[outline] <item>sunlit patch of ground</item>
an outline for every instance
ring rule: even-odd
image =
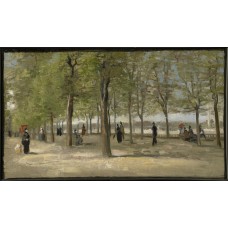
[[[224,178],[224,149],[220,149],[215,145],[215,141],[208,141],[202,140],[202,145],[200,147],[193,143],[185,142],[180,139],[158,139],[158,145],[152,147],[151,142],[151,138],[146,137],[142,140],[139,138],[134,138],[134,144],[130,144],[127,138],[122,144],[117,144],[116,139],[111,139],[111,144],[113,157],[109,158],[104,158],[101,153],[100,138],[98,135],[84,136],[84,144],[80,146],[66,147],[64,136],[56,137],[56,143],[46,143],[32,140],[30,147],[30,154],[16,154],[14,148],[17,142],[21,142],[19,138],[6,138],[4,156],[4,166],[5,178],[40,178],[47,177],[51,178],[60,177],[133,177],[141,176],[146,177],[197,177],[220,178]]]

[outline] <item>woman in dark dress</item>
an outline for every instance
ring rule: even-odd
[[[27,154],[29,153],[29,149],[30,139],[30,134],[29,136],[28,131],[26,127],[24,134],[22,138],[22,144],[24,147],[24,153]]]
[[[83,123],[82,129],[82,133],[81,131],[82,136],[84,136],[86,132],[86,129]]]
[[[117,139],[118,143],[121,143],[122,141],[122,133],[120,128],[118,124],[117,125],[117,130],[116,128],[117,132]]]

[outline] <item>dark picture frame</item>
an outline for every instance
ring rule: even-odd
[[[27,48],[10,47],[8,48],[0,48],[0,70],[1,78],[0,82],[1,90],[1,121],[0,125],[1,133],[1,150],[0,169],[1,167],[0,175],[0,179],[5,181],[8,180],[14,181],[23,180],[37,180],[35,181],[44,180],[50,181],[55,180],[62,181],[60,180],[75,181],[133,181],[156,180],[166,180],[171,181],[180,180],[187,181],[198,180],[203,181],[201,180],[209,181],[207,180],[219,181],[223,181],[228,179],[227,167],[227,119],[226,115],[227,111],[227,90],[228,86],[227,77],[228,76],[227,67],[228,62],[227,57],[227,53],[228,49],[224,47],[219,48],[215,47],[191,48],[187,47],[179,48],[169,48],[171,47],[163,48],[151,48],[153,47],[138,48],[134,47],[130,48],[111,48],[113,47],[99,48],[95,47],[85,48],[74,47],[70,48],[63,47],[49,48]],[[118,51],[120,52],[143,51],[147,52],[152,51],[164,51],[183,51],[206,50],[217,50],[224,51],[224,130],[225,128],[224,135],[224,177],[220,178],[192,177],[174,177],[166,176],[162,177],[148,176],[106,176],[84,177],[69,177],[41,178],[43,177],[37,178],[5,178],[4,172],[4,142],[5,138],[4,131],[5,133],[4,125],[5,127],[4,102],[4,54],[11,52],[45,52],[60,52],[83,51],[101,51],[105,52]]]

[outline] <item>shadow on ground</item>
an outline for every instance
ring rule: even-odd
[[[154,158],[159,157],[160,157],[159,153],[158,155],[150,154],[136,153],[135,154],[123,155],[112,155],[111,158],[124,157],[124,158],[131,157],[156,157]]]
[[[38,155],[40,153],[33,152],[29,152],[28,155]]]

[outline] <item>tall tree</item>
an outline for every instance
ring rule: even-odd
[[[102,151],[103,155],[107,156],[111,156],[110,137],[110,131],[108,119],[108,104],[109,94],[108,89],[110,82],[111,78],[110,77],[111,71],[110,67],[111,69],[110,63],[111,65],[110,57],[106,55],[101,64],[101,66],[99,70],[100,76],[100,85],[101,105],[101,129]]]
[[[115,78],[119,73],[121,63],[122,65],[123,57],[123,53],[115,52],[106,52],[102,54],[98,54],[99,58],[98,72],[100,79],[100,94],[101,106],[100,104],[101,110],[101,134],[102,148],[102,152],[104,156],[111,156],[110,137],[110,133],[109,112],[109,93],[110,83],[112,83]]]
[[[216,138],[217,144],[220,148],[221,146],[220,128],[219,117],[218,107],[219,101],[219,97],[220,95],[224,95],[224,52],[222,51],[205,51],[204,54],[205,58],[204,61],[204,65],[207,69],[208,78],[210,90],[210,92],[212,96],[214,112],[215,120],[216,134]]]
[[[101,118],[101,136],[102,152],[103,156],[108,156],[108,157],[112,156],[111,152],[110,141],[110,131],[108,117],[108,112],[109,92],[109,88],[113,72],[113,67],[115,67],[115,58],[113,58],[113,53],[109,52],[88,52],[85,56],[83,62],[83,64],[86,70],[86,74],[84,75],[89,75],[92,77],[87,77],[88,81],[94,80],[99,81],[99,94]]]
[[[202,52],[198,51],[187,51],[183,53],[182,52],[182,56],[178,62],[180,89],[181,89],[180,98],[180,103],[183,109],[191,112],[195,110],[196,120],[197,143],[197,144],[201,146],[199,127],[199,117],[200,111],[208,102],[208,82],[205,76],[205,69],[202,65],[202,61],[204,57],[203,58]]]
[[[73,52],[75,53],[69,53],[67,56],[66,61],[68,68],[68,70],[66,74],[65,75],[66,85],[68,94],[67,101],[67,112],[66,110],[67,116],[67,125],[66,144],[68,146],[72,146],[72,120],[73,114],[74,98],[77,94],[76,88],[75,87],[79,78],[78,70],[77,67],[79,64],[79,60],[81,53],[77,52]]]
[[[152,75],[151,79],[153,82],[153,90],[155,101],[160,105],[161,109],[164,114],[166,123],[166,135],[168,138],[170,134],[169,131],[169,106],[171,98],[173,94],[173,88],[175,85],[175,83],[173,79],[172,58],[171,52],[169,51],[159,51],[152,53],[150,57],[151,62],[153,65]]]
[[[137,69],[137,62],[141,56],[143,54],[140,52],[129,52],[125,53],[123,65],[123,77],[125,77],[127,81],[123,86],[124,90],[125,89],[127,105],[128,114],[129,122],[129,140],[132,145],[133,142],[133,136],[132,119],[132,115],[133,109],[134,99],[133,95],[135,91],[135,77]]]
[[[136,93],[136,110],[137,114],[140,119],[141,125],[141,139],[143,139],[144,133],[144,119],[145,111],[147,110],[151,103],[151,101],[147,103],[147,99],[149,96],[148,90],[150,86],[151,66],[147,59],[145,58],[147,54],[143,54],[139,60],[138,63],[137,71],[136,72],[135,83],[136,89],[135,87]]]

